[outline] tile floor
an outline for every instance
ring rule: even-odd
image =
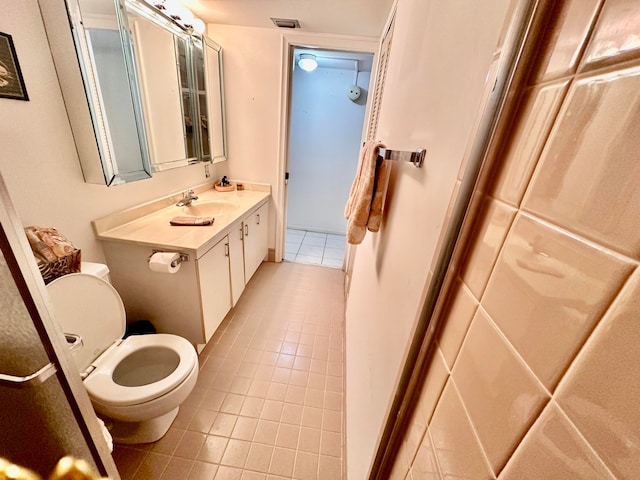
[[[155,444],[115,446],[114,458],[123,479],[258,480],[306,479],[325,480],[341,480],[343,464],[343,355],[344,317],[343,272],[338,269],[284,262],[279,264],[264,262],[250,281],[236,307],[229,313],[200,356],[201,369],[196,387],[181,407],[179,415],[166,435]]]
[[[328,266],[334,268],[342,268],[346,243],[346,237],[343,235],[327,234],[293,229],[288,228],[286,232],[285,251],[285,260],[300,263]]]

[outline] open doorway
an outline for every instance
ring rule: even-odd
[[[357,167],[370,82],[373,55],[369,53],[293,48],[294,61],[289,93],[290,103],[288,133],[288,175],[285,250],[284,260],[340,268],[344,260],[346,223],[343,212]],[[300,63],[301,58],[310,60],[317,67],[310,71],[303,69]]]

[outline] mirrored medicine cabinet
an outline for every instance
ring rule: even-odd
[[[219,162],[227,159],[221,47],[207,37],[192,34],[141,0],[40,0],[40,6],[84,176],[86,182],[113,185],[149,178],[155,172],[202,162]]]

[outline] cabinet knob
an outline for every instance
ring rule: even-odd
[[[248,236],[249,234],[248,224],[245,224],[245,233],[244,231],[245,236]]]
[[[229,257],[229,243],[227,243],[229,242],[225,243],[225,256],[228,257]]]
[[[257,225],[260,225],[260,214],[256,214],[256,221]]]

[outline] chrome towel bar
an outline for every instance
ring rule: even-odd
[[[421,168],[423,164],[426,153],[426,149],[420,148],[415,151],[404,151],[381,148],[379,151],[379,155],[382,159],[395,161],[406,162],[410,162],[417,168]]]
[[[57,371],[56,367],[53,363],[49,363],[37,371],[27,376],[17,376],[0,373],[0,386],[6,386],[14,388],[29,388],[41,384]]]

